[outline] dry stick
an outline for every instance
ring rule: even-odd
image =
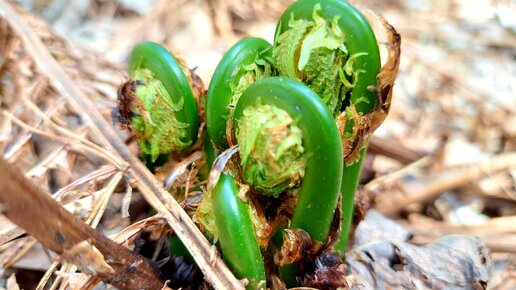
[[[488,248],[493,252],[506,253],[511,253],[516,254],[516,242],[514,239],[511,241],[507,241],[506,237],[496,237],[494,238],[483,238],[483,240]]]
[[[398,142],[385,139],[375,136],[373,136],[370,141],[368,147],[368,152],[372,152],[383,155],[396,160],[404,164],[408,164],[420,159],[424,157],[424,154],[407,147]]]
[[[506,216],[491,218],[481,223],[469,224],[455,224],[439,222],[424,222],[424,229],[418,227],[422,223],[415,222],[407,226],[413,234],[424,234],[430,232],[431,234],[440,235],[455,233],[465,234],[486,235],[511,234],[516,234],[516,215],[513,216]]]
[[[392,184],[399,181],[401,179],[410,174],[415,174],[413,173],[418,172],[424,168],[434,162],[434,158],[429,155],[415,161],[396,171],[385,174],[374,179],[365,185],[365,190],[370,191],[375,191],[380,188],[384,187],[388,184]]]
[[[504,236],[486,236],[480,237],[482,241],[492,252],[505,253],[509,253],[516,254],[516,239],[507,238],[505,234]],[[431,234],[430,235],[428,231],[426,235],[416,235],[410,242],[417,245],[423,245],[421,246],[427,245],[442,237],[442,235],[435,234]]]
[[[130,251],[99,233],[84,223],[77,217],[67,211],[48,195],[39,190],[18,170],[4,160],[0,159],[0,203],[3,209],[3,214],[14,223],[18,225],[42,243],[44,247],[59,254],[63,260],[74,264],[85,273],[99,277],[103,281],[121,289],[161,289],[163,283],[157,278],[159,274],[154,270],[146,259]]]
[[[449,234],[454,234],[473,235],[480,238],[492,252],[516,253],[516,216],[503,216],[489,219],[481,223],[464,225],[438,222],[426,218],[423,220],[414,220],[407,224],[403,223],[403,227],[410,231],[414,236],[411,240],[412,243],[423,245],[427,244],[437,239]]]
[[[78,186],[94,179],[101,178],[108,175],[113,175],[117,170],[112,166],[105,166],[73,182],[62,188],[51,196],[56,200],[60,200],[65,193]],[[11,222],[6,218],[0,214],[0,247],[6,243],[11,241],[25,233],[21,228]],[[7,157],[6,159],[9,161]]]
[[[89,99],[74,83],[66,74],[41,41],[31,30],[28,26],[11,6],[3,0],[0,0],[0,16],[7,20],[11,27],[23,41],[25,49],[30,53],[39,68],[51,81],[53,85],[68,101],[73,108],[78,112],[85,123],[89,123],[92,133],[101,143],[109,148],[113,153],[129,163],[129,171],[141,193],[150,205],[163,214],[167,221],[186,247],[207,279],[215,289],[244,289],[242,284],[235,277],[220,258],[212,255],[213,251],[210,244],[177,202],[163,188],[161,184],[135,156],[118,136],[112,126],[105,120]]]
[[[0,215],[0,246],[24,234],[25,232],[16,225],[11,222],[6,218]]]
[[[29,237],[21,243],[19,248],[17,248],[13,255],[8,258],[5,263],[3,263],[2,267],[6,269],[10,268],[17,262],[27,254],[34,246],[38,244],[38,240],[33,237]]]
[[[384,214],[389,215],[393,214],[411,204],[425,201],[434,197],[441,193],[464,185],[482,177],[489,175],[511,168],[516,168],[516,153],[505,153],[497,156],[483,163],[463,168],[456,168],[452,169],[412,181],[400,184],[400,192],[389,193],[385,193],[377,197],[378,210]]]

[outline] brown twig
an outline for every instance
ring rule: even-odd
[[[429,155],[422,158],[411,163],[400,169],[378,177],[372,180],[365,185],[365,190],[370,191],[375,191],[380,188],[384,188],[390,184],[394,184],[405,177],[410,174],[415,174],[434,162],[434,158]]]
[[[29,238],[23,239],[23,241],[13,254],[13,255],[4,261],[6,262],[2,264],[2,267],[6,269],[10,268],[29,252],[34,246],[38,244],[38,240],[32,237],[27,237]]]
[[[144,231],[150,235],[149,238],[152,240],[156,240],[164,236],[164,234],[168,229],[166,220],[159,215],[155,215],[130,225],[117,234],[112,238],[115,242],[119,243],[127,248],[131,249],[135,247],[135,242],[142,233]],[[74,289],[79,289],[84,290],[89,289],[93,289],[95,285],[100,281],[95,277],[83,275],[78,276],[76,285]]]
[[[410,215],[410,224],[406,225],[412,233],[419,234],[443,235],[456,233],[465,234],[472,234],[480,236],[498,235],[505,234],[516,234],[516,216],[506,216],[487,219],[484,222],[472,224],[454,224],[446,222],[438,222],[431,219],[420,217],[416,215]]]
[[[392,140],[383,139],[382,137],[373,136],[369,142],[368,148],[368,152],[372,152],[383,155],[396,160],[404,164],[408,164],[420,159],[425,156],[424,154],[407,147],[400,143]]]
[[[128,172],[144,197],[157,211],[163,214],[167,221],[189,251],[204,274],[206,279],[217,289],[243,289],[243,285],[238,281],[220,258],[211,256],[212,247],[182,208],[163,188],[161,184],[135,156],[118,136],[113,128],[102,116],[91,101],[66,74],[39,38],[33,32],[27,24],[18,14],[13,7],[4,0],[0,0],[0,16],[6,20],[23,42],[24,47],[33,58],[38,67],[50,80],[54,88],[64,96],[75,111],[79,113],[84,122],[89,125],[92,135],[115,155],[128,163]],[[125,164],[118,164],[123,168]]]
[[[505,235],[503,236],[491,236],[481,237],[482,240],[489,249],[493,252],[505,253],[509,253],[516,254],[516,239],[509,237]],[[442,237],[444,235],[433,234],[428,235],[417,235],[409,242],[419,245],[426,245]],[[511,287],[506,289],[512,289]]]
[[[377,197],[376,203],[378,205],[378,210],[384,214],[389,215],[393,214],[411,204],[428,200],[443,192],[459,187],[482,177],[490,175],[511,168],[516,168],[516,153],[507,153],[495,157],[483,163],[464,168],[454,168],[435,174],[420,178],[418,180],[401,183],[399,187],[400,191],[389,193],[385,192]]]
[[[24,234],[24,231],[4,217],[0,215],[0,245],[2,245]]]
[[[411,242],[417,244],[425,244],[449,234],[455,234],[474,235],[480,238],[492,252],[516,253],[516,216],[511,216],[492,218],[478,224],[467,224],[469,225],[444,223],[435,221],[426,217],[421,217],[418,215],[411,215],[407,224],[403,223],[404,227],[408,229],[413,235]]]
[[[67,211],[46,194],[40,191],[16,169],[0,158],[0,203],[4,209],[5,216],[41,242],[44,246],[60,255],[63,260],[75,264],[80,270],[93,276],[97,276],[105,282],[121,289],[160,289],[164,284],[158,279],[158,275],[145,258],[131,252],[107,238],[85,224],[78,218]]]

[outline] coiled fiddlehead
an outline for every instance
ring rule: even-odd
[[[150,156],[151,162],[155,162],[160,155],[182,151],[196,142],[198,133],[199,122],[198,111],[194,94],[182,67],[166,49],[157,43],[145,42],[136,46],[131,53],[130,57],[129,74],[130,79],[119,92],[118,105],[113,114],[115,119],[128,126],[137,139],[142,155]]]
[[[206,100],[206,117],[207,129],[210,137],[219,148],[228,148],[228,139],[226,135],[234,108],[239,98],[248,86],[258,80],[272,75],[272,46],[265,40],[258,38],[245,38],[236,44],[223,56],[214,73],[208,89]]]
[[[341,187],[342,197],[342,229],[336,249],[343,254],[349,232],[355,193],[367,140],[359,140],[366,137],[360,136],[361,128],[368,126],[366,116],[373,112],[378,102],[375,89],[377,85],[377,76],[380,70],[380,59],[379,50],[375,36],[367,20],[351,5],[347,1],[329,0],[322,1],[312,0],[299,0],[286,9],[277,26],[274,48],[274,54],[280,73],[292,78],[300,79],[317,92],[333,113],[339,125],[343,142],[343,152],[345,160]]]
[[[342,170],[341,145],[339,134],[331,113],[317,95],[303,84],[286,78],[273,77],[258,81],[249,87],[240,98],[235,109],[233,124],[237,132],[242,129],[241,120],[246,111],[253,107],[267,105],[273,106],[286,112],[292,119],[296,120],[296,124],[302,132],[302,142],[304,149],[303,155],[306,160],[306,169],[300,185],[296,207],[289,227],[303,229],[314,239],[324,242],[327,237],[338,197]]]

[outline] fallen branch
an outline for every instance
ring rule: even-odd
[[[45,248],[55,252],[66,262],[75,264],[82,272],[99,278],[103,281],[120,289],[161,289],[164,284],[159,278],[159,274],[153,268],[147,259],[128,250],[104,236],[84,223],[78,218],[67,211],[49,196],[39,190],[18,170],[4,160],[0,158],[0,202],[4,215],[9,219],[41,242]]]

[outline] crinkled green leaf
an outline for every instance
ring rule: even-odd
[[[187,129],[189,124],[178,121],[174,113],[183,109],[184,102],[182,97],[178,103],[173,103],[171,98],[168,92],[160,81],[156,79],[154,74],[148,69],[143,68],[135,70],[130,77],[143,82],[136,87],[136,95],[143,106],[145,112],[138,106],[134,106],[133,110],[135,114],[131,121],[136,134],[141,151],[145,154],[150,154],[153,163],[160,154],[164,154],[179,151],[191,145],[191,141],[187,142],[182,141],[188,134]]]
[[[354,60],[367,53],[356,53],[348,56],[348,50],[346,46],[346,36],[338,25],[339,15],[330,20],[324,18],[319,14],[321,10],[320,4],[315,4],[311,20],[301,19],[295,20],[293,14],[289,22],[289,29],[277,37],[273,53],[280,74],[293,79],[301,80],[319,95],[335,116],[339,114],[347,94],[355,85],[359,74],[364,72],[360,69],[353,67]]]
[[[240,121],[240,125],[237,131],[237,136],[240,147],[241,164],[245,181],[263,194],[276,197],[286,189],[297,186],[303,177],[306,163],[302,141],[302,130],[296,126],[295,121],[285,111],[269,105],[259,105],[252,107],[247,107]]]

